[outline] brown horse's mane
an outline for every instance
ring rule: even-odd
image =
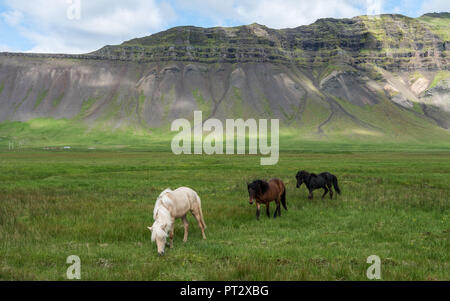
[[[258,195],[264,195],[267,191],[269,188],[269,186],[268,182],[261,180],[257,179],[259,180],[254,180],[252,183],[248,184],[248,188],[252,188]]]

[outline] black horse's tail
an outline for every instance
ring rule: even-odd
[[[289,210],[287,209],[286,200],[286,189],[284,186],[284,190],[283,193],[281,197],[281,202],[283,206],[286,209],[284,210]]]
[[[337,177],[333,175],[332,177],[333,183],[334,188],[337,193],[340,194],[341,194],[341,191],[338,185]]]

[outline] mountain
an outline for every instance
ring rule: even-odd
[[[321,19],[310,25],[295,28],[275,30],[259,24],[235,27],[202,28],[189,26],[177,27],[146,37],[134,39],[115,46],[106,46],[94,52],[82,55],[14,53],[0,53],[0,137],[7,139],[21,136],[37,127],[44,130],[48,127],[64,132],[61,128],[74,127],[74,136],[97,131],[125,132],[131,135],[167,129],[173,119],[182,117],[192,119],[194,110],[202,110],[204,118],[279,118],[283,127],[303,139],[321,140],[346,139],[350,141],[407,141],[428,143],[450,141],[450,70],[449,13],[434,13],[415,18],[391,14],[372,17],[361,16],[350,19]]]

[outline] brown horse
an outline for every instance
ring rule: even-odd
[[[256,216],[259,221],[260,209],[261,204],[265,204],[267,216],[270,218],[270,202],[275,201],[277,205],[274,216],[275,219],[277,215],[281,217],[281,213],[280,202],[287,211],[286,200],[286,191],[284,183],[279,179],[275,178],[268,181],[256,180],[249,184],[248,183],[249,202],[251,206],[255,200],[256,201],[257,207]]]

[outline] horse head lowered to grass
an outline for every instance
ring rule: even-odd
[[[156,242],[158,254],[161,256],[164,255],[167,238],[170,234],[170,248],[173,248],[174,224],[176,218],[182,218],[184,225],[184,242],[187,242],[188,232],[188,222],[186,216],[189,211],[191,212],[197,221],[202,233],[203,239],[206,239],[205,233],[206,225],[204,221],[201,205],[201,201],[197,193],[192,189],[185,187],[181,187],[175,190],[166,189],[160,194],[156,201],[153,213],[154,222],[152,226],[147,228],[152,232],[151,240]]]
[[[252,205],[255,200],[257,207],[256,216],[259,220],[260,212],[260,208],[261,204],[266,204],[266,214],[270,219],[270,202],[275,201],[277,205],[274,216],[275,219],[277,215],[281,217],[281,213],[280,202],[287,211],[286,200],[286,191],[284,183],[279,179],[274,178],[267,182],[262,180],[256,180],[249,184],[248,183],[249,203]]]

